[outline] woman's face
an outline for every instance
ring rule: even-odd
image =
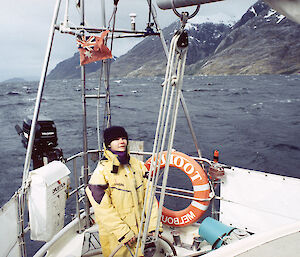
[[[120,138],[113,140],[110,144],[110,149],[114,151],[118,151],[122,152],[126,151],[127,143],[127,139],[123,137],[120,137]]]

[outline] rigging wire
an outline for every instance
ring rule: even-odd
[[[101,130],[104,132],[105,128],[109,127],[111,123],[110,104],[109,80],[110,68],[110,64],[111,64],[110,60],[103,60],[102,63],[100,70],[99,85],[98,89],[97,106],[97,128],[98,148],[99,152],[102,158],[103,148],[103,138],[101,135]],[[107,80],[106,87],[106,98],[105,109],[103,114],[103,118],[102,129],[100,129],[100,96],[103,74],[103,69],[106,74],[103,75],[106,76]],[[114,8],[111,16],[108,22],[108,30],[112,31],[110,50],[112,51],[113,47],[113,43],[115,27],[116,21],[117,7],[119,0],[114,0]],[[105,38],[105,39],[105,45],[107,42],[108,37]],[[111,27],[111,21],[113,21],[112,30]],[[106,68],[104,70],[104,65]]]
[[[152,3],[152,0],[147,0],[149,7],[149,17],[151,14],[152,19],[157,31],[160,31],[159,26],[156,19],[157,19],[157,13],[155,8]],[[150,21],[150,18],[149,19]]]
[[[101,135],[101,131],[104,131],[104,129],[110,126],[111,119],[110,114],[109,105],[110,107],[110,101],[109,86],[107,82],[106,93],[106,98],[105,109],[103,114],[103,118],[102,129],[100,129],[100,95],[102,82],[104,66],[106,66],[106,70],[105,68],[106,73],[107,81],[109,80],[110,66],[110,60],[103,60],[102,63],[100,70],[99,83],[97,99],[97,129],[98,147],[99,153],[102,158],[103,148],[103,138]],[[110,49],[112,52],[113,46],[113,36],[115,28],[116,19],[117,7],[119,0],[114,0],[114,8],[111,16],[108,23],[108,29],[112,32]],[[112,29],[110,29],[111,25],[110,26],[112,19],[113,21]],[[105,45],[107,42],[108,37],[105,38],[105,39]]]
[[[149,0],[149,8],[148,19],[148,23],[149,25],[151,21],[151,17],[152,13],[151,15],[152,9],[152,0]]]
[[[110,50],[112,51],[113,48],[114,34],[116,22],[117,7],[118,3],[119,0],[114,0],[114,9],[110,19],[108,23],[108,28],[110,31],[110,24],[112,19],[113,19],[113,23],[111,33],[112,33],[111,38],[111,43]]]
[[[98,145],[98,149],[101,155],[102,149],[102,140],[100,128],[99,123],[100,125],[100,95],[102,83],[103,65],[101,65],[99,79],[99,85],[97,95],[97,127],[97,135]]]

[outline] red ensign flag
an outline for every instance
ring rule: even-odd
[[[109,59],[113,57],[112,56],[111,52],[106,46],[104,43],[104,38],[109,32],[109,30],[105,30],[107,31],[102,32],[100,36],[99,37],[95,36],[79,36],[77,39],[77,43],[78,49],[80,53],[80,65],[84,65],[93,62],[105,59]]]

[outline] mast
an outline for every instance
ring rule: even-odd
[[[23,173],[22,186],[20,191],[19,200],[19,215],[20,219],[19,224],[19,233],[21,253],[22,256],[27,256],[24,238],[25,234],[24,222],[25,202],[27,185],[32,153],[35,137],[35,132],[39,114],[42,98],[43,92],[45,85],[46,76],[48,68],[53,42],[55,31],[55,26],[58,16],[61,0],[57,0],[56,3],[53,15],[49,33],[47,47],[40,79],[36,101],[32,120],[29,138],[26,154]]]
[[[88,152],[87,131],[87,122],[86,101],[86,82],[85,65],[81,65],[81,73],[82,93],[82,97],[83,117],[83,158],[84,164],[83,168],[84,184],[84,188],[86,188],[88,184]],[[89,217],[90,211],[90,206],[89,201],[86,194],[85,195],[85,199],[84,204],[86,216],[87,217],[86,222],[86,226],[90,228],[90,221]],[[81,16],[81,26],[82,26],[86,25],[85,24],[85,23],[84,0],[80,0]]]
[[[104,111],[105,118],[104,123],[104,127],[108,128],[111,124],[111,119],[110,100],[110,93],[109,76],[110,60],[106,59],[102,61],[104,77],[104,83],[106,95],[105,100],[106,98],[105,109],[105,113]],[[106,19],[105,4],[105,0],[102,0],[101,2],[102,16],[102,24],[103,28],[106,28]]]

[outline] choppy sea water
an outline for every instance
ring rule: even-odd
[[[220,162],[230,165],[277,174],[300,178],[300,76],[267,75],[269,76],[220,76],[188,77],[184,78],[183,93],[192,121],[195,130],[202,155],[207,158],[212,158],[213,150],[217,148],[220,152]],[[1,137],[0,160],[0,206],[5,203],[21,185],[25,151],[20,138],[15,130],[15,124],[22,125],[23,119],[27,116],[32,116],[36,97],[38,82],[21,82],[17,83],[0,83],[0,119]],[[128,132],[130,139],[145,141],[145,151],[151,151],[154,138],[162,88],[161,89],[162,78],[115,79],[111,83],[112,125],[123,125]],[[82,117],[81,86],[79,80],[47,81],[44,93],[40,114],[54,120],[57,128],[59,145],[63,150],[65,158],[82,151]],[[180,108],[175,135],[174,148],[179,151],[196,156],[197,154],[182,108]],[[88,111],[88,143],[89,149],[97,148],[96,113],[96,99],[87,99]],[[168,181],[173,186],[187,188],[191,186],[189,182],[183,181],[185,175],[178,173],[173,173]],[[97,80],[87,80],[87,94],[96,94],[99,86]],[[182,209],[187,203],[175,202],[173,198],[166,201],[177,209]],[[41,243],[30,243],[27,255],[32,256]],[[95,164],[90,160],[89,164],[94,168]]]
[[[218,149],[220,153],[220,162],[235,166],[300,178],[300,76],[266,75],[262,76],[218,76],[188,77],[184,78],[183,93],[194,127],[202,154],[205,158],[212,158],[213,149]],[[16,124],[22,125],[23,119],[33,113],[38,82],[21,82],[17,83],[0,83],[0,125],[1,129],[0,168],[1,179],[0,186],[1,193],[0,200],[1,206],[8,200],[21,184],[25,152],[21,140],[14,128]],[[151,151],[154,137],[161,96],[161,84],[164,79],[158,78],[113,79],[111,86],[112,125],[123,125],[129,133],[130,139],[145,141],[145,151]],[[64,156],[68,157],[82,150],[82,118],[81,87],[79,80],[47,81],[40,114],[53,119],[57,127],[59,147],[63,148]],[[176,130],[174,148],[179,151],[196,156],[196,152],[182,108],[180,108]],[[96,115],[96,99],[88,99],[88,146],[91,150],[97,147]],[[87,94],[97,94],[98,80],[88,80],[87,85]]]

